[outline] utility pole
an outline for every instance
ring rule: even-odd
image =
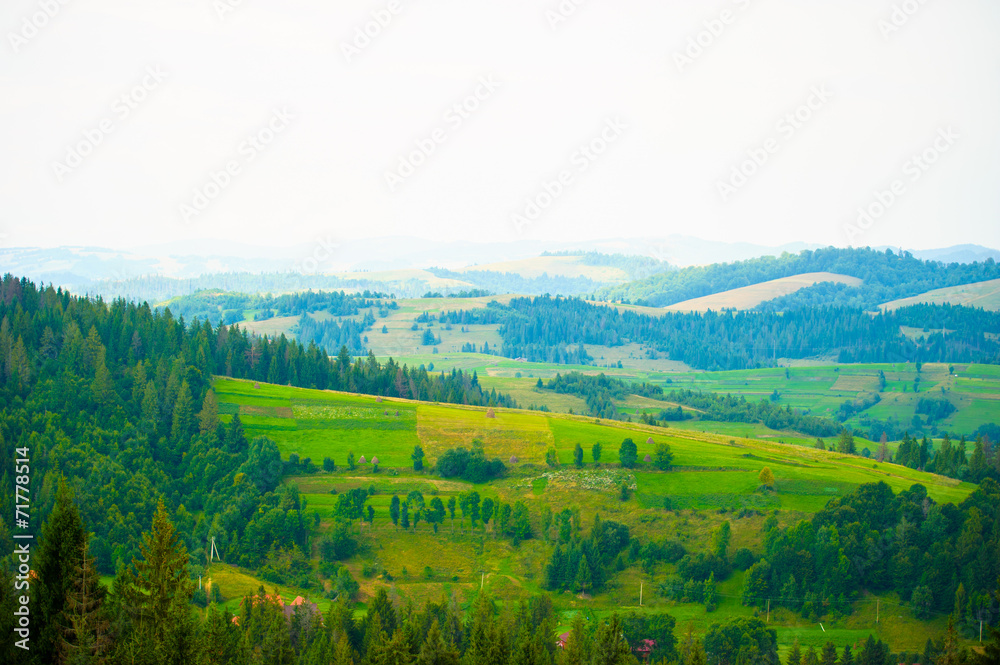
[[[483,590],[484,584],[485,575],[484,571],[481,575],[481,591]]]
[[[767,616],[766,623],[769,623],[769,613],[770,599],[768,599],[767,604]]]

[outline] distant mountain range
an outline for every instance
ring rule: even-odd
[[[114,249],[98,247],[0,248],[0,270],[83,293],[150,297],[145,290],[113,288],[114,284],[158,282],[156,297],[168,297],[204,288],[232,288],[234,277],[248,272],[258,277],[253,288],[269,288],[261,274],[285,274],[273,289],[282,291],[290,273],[309,273],[315,278],[330,277],[308,285],[314,288],[365,288],[389,283],[412,294],[424,288],[436,288],[438,281],[426,269],[462,272],[469,276],[469,286],[482,286],[484,278],[473,279],[471,274],[491,272],[490,289],[502,286],[503,274],[534,279],[543,290],[559,290],[559,282],[538,281],[538,256],[543,253],[594,252],[610,255],[650,257],[677,267],[725,263],[820,248],[809,243],[792,243],[776,246],[709,241],[689,236],[671,235],[667,237],[568,242],[523,240],[497,243],[437,242],[419,238],[395,237],[337,242],[327,238],[287,247],[266,247],[227,241],[180,242],[127,249]],[[581,273],[578,266],[552,260],[543,264],[550,277],[571,277],[567,292],[583,293],[602,286],[621,283],[623,279],[606,270]],[[964,263],[1000,258],[1000,251],[977,245],[959,245],[947,248],[910,251],[915,257],[927,260]]]

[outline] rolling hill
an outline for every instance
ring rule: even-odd
[[[991,310],[1000,310],[1000,279],[985,281],[931,290],[914,296],[898,299],[885,303],[880,306],[883,310],[893,310],[913,304],[924,303],[962,305],[972,307],[978,307]]]
[[[787,295],[819,283],[828,282],[856,287],[862,285],[862,280],[851,276],[826,272],[812,272],[784,277],[676,303],[665,307],[668,311],[691,312],[719,311],[723,309],[751,309],[768,300]]]
[[[542,518],[545,511],[579,510],[581,523],[589,525],[596,517],[624,524],[640,543],[676,533],[690,552],[708,548],[714,531],[725,521],[732,525],[731,548],[760,549],[764,516],[773,514],[781,524],[791,524],[822,509],[830,499],[847,495],[862,484],[881,481],[900,492],[919,482],[936,502],[959,502],[974,489],[972,485],[890,464],[873,464],[871,460],[760,440],[499,408],[492,419],[485,409],[294,388],[219,378],[214,381],[221,419],[228,421],[238,412],[248,437],[264,435],[276,441],[284,459],[334,459],[335,472],[289,473],[283,482],[296,485],[310,515],[318,515],[323,533],[333,526],[330,517],[340,494],[362,488],[375,511],[373,522],[356,533],[362,549],[343,563],[361,583],[362,598],[370,598],[380,586],[389,586],[401,597],[421,602],[452,594],[466,605],[481,587],[503,603],[543,592],[543,570],[557,538]],[[579,610],[600,614],[638,604],[638,584],[645,582],[648,591],[642,605],[649,612],[666,611],[701,634],[712,622],[753,613],[738,600],[744,577],[740,571],[721,583],[719,609],[710,614],[698,603],[672,601],[653,591],[671,566],[641,567],[634,558],[616,571],[603,591],[584,597],[567,594],[551,595],[556,611],[568,616]],[[483,499],[526,505],[534,537],[517,545],[495,535],[493,525],[470,527],[467,518],[459,514],[437,526],[425,523],[401,529],[389,519],[390,497],[418,493],[427,498],[454,499],[474,489]],[[488,455],[501,457],[509,466],[506,476],[481,485],[412,469],[410,455],[415,445],[423,446],[429,467],[449,448],[466,445],[478,438]],[[857,616],[825,619],[825,629],[804,623],[791,612],[775,610],[771,622],[785,648],[796,638],[804,645],[820,645],[832,635],[845,642],[864,639],[871,628],[858,619],[867,615],[867,599],[858,599]],[[920,648],[928,625],[915,621],[909,609],[899,608],[883,636],[892,636],[894,648]],[[674,453],[673,470],[665,473],[644,459],[658,443],[667,443]],[[618,446],[626,436],[637,442],[639,464],[633,469],[622,468],[617,461]],[[777,492],[760,492],[758,474],[765,465],[775,472]],[[573,466],[573,448],[578,444],[587,452],[581,468]],[[591,448],[598,442],[604,449],[599,463],[592,460]],[[216,565],[221,580],[230,580],[233,569]],[[545,464],[548,449],[555,449],[558,465]],[[622,483],[629,488],[626,502],[619,496]],[[360,463],[347,466],[350,452]],[[672,510],[663,510],[669,497]]]

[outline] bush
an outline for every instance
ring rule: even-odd
[[[338,519],[329,533],[320,540],[319,549],[322,560],[330,562],[349,558],[357,552],[358,544],[351,533],[349,523],[343,519]]]
[[[441,476],[447,478],[457,476],[474,483],[482,483],[502,475],[507,470],[502,461],[496,458],[488,460],[481,448],[477,446],[471,451],[461,447],[447,450],[438,460],[436,468]]]
[[[756,561],[754,554],[748,548],[738,548],[733,557],[732,563],[735,568],[742,571],[749,569]]]
[[[623,467],[628,468],[634,467],[638,459],[637,450],[637,446],[631,438],[625,438],[620,446],[619,455],[620,461]]]

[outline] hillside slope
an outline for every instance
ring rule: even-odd
[[[811,272],[767,281],[669,305],[665,309],[669,311],[692,312],[719,311],[723,309],[751,309],[768,300],[793,293],[803,288],[809,287],[815,284],[827,282],[856,287],[862,285],[862,280],[851,276],[827,272]]]
[[[922,303],[962,305],[972,307],[978,307],[991,310],[1000,310],[1000,279],[991,280],[932,290],[913,296],[894,300],[880,305],[883,310],[893,310],[910,305]]]

